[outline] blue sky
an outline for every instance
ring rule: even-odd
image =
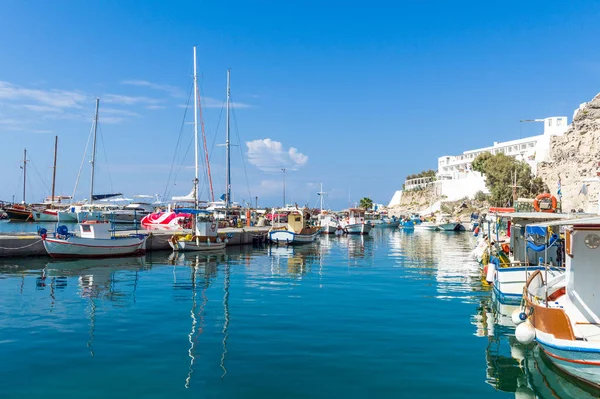
[[[225,126],[223,108],[227,68],[232,70],[232,141],[241,144],[232,150],[234,199],[240,201],[258,196],[260,205],[279,205],[282,201],[282,167],[286,167],[287,200],[315,206],[320,182],[328,193],[327,205],[340,209],[364,196],[386,204],[408,174],[436,167],[437,157],[541,132],[538,124],[520,124],[518,120],[563,115],[571,117],[574,109],[600,92],[600,54],[596,51],[600,28],[600,3],[595,1],[535,1],[469,2],[465,1],[325,2],[264,2],[54,1],[0,1],[0,167],[0,200],[21,199],[22,174],[19,167],[24,147],[29,151],[28,201],[38,201],[49,194],[54,134],[59,136],[57,193],[71,194],[80,168],[94,113],[94,97],[100,97],[100,133],[96,192],[120,191],[129,196],[137,194],[185,195],[191,190],[193,153],[185,151],[193,136],[191,109],[183,119],[191,83],[192,47],[197,44],[204,117],[216,196],[224,192],[224,147]],[[85,199],[89,190],[89,163],[84,164],[76,197]],[[167,181],[171,167],[178,171],[176,180]],[[176,153],[176,142],[182,129],[182,149]]]

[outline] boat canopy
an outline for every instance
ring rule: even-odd
[[[179,213],[196,214],[196,215],[201,214],[212,214],[212,212],[206,210],[200,209],[182,208],[178,208],[173,210],[175,213]]]
[[[122,195],[122,193],[115,193],[113,194],[95,194],[92,196],[92,200],[94,201],[99,200],[106,199]]]

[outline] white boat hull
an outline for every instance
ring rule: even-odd
[[[437,230],[437,225],[433,224],[430,224],[423,223],[419,224],[416,224],[414,227],[415,230],[427,230],[432,231]]]
[[[446,231],[455,231],[457,228],[459,224],[460,223],[442,223],[437,226],[439,230]]]
[[[126,256],[142,254],[145,252],[146,236],[140,236],[108,239],[84,238],[72,236],[66,239],[52,238],[46,238],[43,240],[44,246],[49,255],[54,258],[69,257],[75,258],[112,257]]]
[[[275,230],[269,232],[269,240],[276,244],[290,245],[295,244],[300,244],[314,242],[321,230],[319,230],[311,234],[297,234],[293,232],[286,230]]]
[[[540,347],[554,364],[563,371],[587,383],[600,387],[600,349],[597,341],[576,341],[557,339],[552,335],[548,334],[536,329],[536,340]]]
[[[59,211],[57,215],[58,222],[61,223],[77,223],[77,215],[75,212],[67,211]]]
[[[369,234],[369,233],[372,228],[371,224],[365,223],[360,223],[356,224],[349,224],[345,226],[345,229],[348,234],[357,234],[364,235]]]
[[[221,250],[226,247],[226,242],[223,241],[219,242],[197,241],[189,241],[179,240],[174,243],[172,240],[169,240],[169,244],[174,251],[187,252],[208,251]]]
[[[545,274],[545,266],[510,267],[501,267],[495,271],[493,281],[493,287],[497,300],[502,304],[511,303],[517,304],[522,300],[523,291],[527,278],[537,270]],[[548,268],[548,279],[551,280],[564,273],[564,269]]]
[[[45,210],[46,211],[32,212],[32,214],[35,222],[58,222],[58,213],[57,211]]]
[[[103,221],[107,219],[104,215],[104,212],[100,211],[81,211],[76,213],[77,223],[81,223],[85,221]]]

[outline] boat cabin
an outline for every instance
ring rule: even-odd
[[[344,216],[347,224],[363,224],[365,221],[365,210],[361,208],[350,208],[345,212]]]
[[[79,224],[81,238],[100,239],[112,239],[111,231],[110,227],[111,227],[110,223],[106,222],[87,221]]]
[[[217,237],[218,227],[217,222],[216,222],[212,212],[205,210],[193,210],[194,213],[196,213],[196,228],[195,235],[203,237]]]

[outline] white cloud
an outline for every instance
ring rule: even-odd
[[[166,107],[162,105],[149,105],[145,107],[146,109],[153,110],[165,109]]]
[[[248,150],[248,156],[249,162],[258,168],[264,171],[275,171],[284,168],[295,170],[306,164],[309,157],[301,153],[295,148],[284,149],[282,143],[267,138],[246,142]]]
[[[35,101],[44,105],[57,108],[81,108],[83,103],[90,99],[86,94],[75,91],[55,90],[57,89],[50,90],[32,89],[26,88],[3,81],[0,81],[0,99]]]
[[[202,102],[202,106],[206,108],[220,108],[225,107],[225,100],[221,101],[210,97],[203,96],[201,98]],[[236,109],[251,108],[252,105],[244,103],[235,102],[231,101],[230,104],[230,108],[238,108]]]
[[[143,96],[131,96],[115,94],[105,94],[100,100],[107,103],[116,104],[127,105],[148,104],[152,105],[161,103],[161,100]]]
[[[125,80],[120,82],[121,84],[128,85],[138,86],[143,87],[147,87],[156,90],[164,91],[173,97],[181,98],[185,96],[184,92],[180,89],[174,86],[163,84],[159,84],[143,80]]]

